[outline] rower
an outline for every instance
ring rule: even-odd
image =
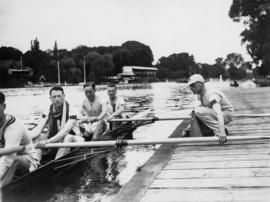
[[[69,116],[71,112],[69,103],[65,99],[64,89],[60,86],[53,86],[50,90],[50,98],[52,103],[49,108],[49,112],[42,115],[42,119],[37,127],[31,132],[32,138],[34,141],[41,145],[44,145],[48,143],[63,142],[81,142],[85,139],[81,137],[80,134],[71,134],[71,129],[75,126],[76,120],[69,118],[75,116]],[[55,160],[69,153],[70,148],[61,148],[57,150],[51,148],[49,151],[50,154],[55,155]],[[48,129],[46,134],[41,134],[45,127],[49,128]]]
[[[201,132],[202,127],[212,130],[212,134],[219,137],[220,144],[226,143],[226,130],[224,124],[230,123],[233,119],[234,110],[232,105],[225,94],[219,90],[215,88],[206,87],[204,84],[204,78],[199,74],[193,74],[189,79],[189,84],[188,82],[190,88],[193,93],[198,95],[198,98],[201,103],[201,105],[195,108],[194,111],[191,123],[190,132],[190,136],[207,136]]]
[[[81,106],[80,113],[81,113],[81,117],[79,117],[81,120],[80,124],[84,126],[85,130],[84,134],[84,138],[87,140],[98,140],[103,133],[108,129],[107,126],[106,122],[103,118],[106,111],[105,105],[101,98],[95,94],[96,92],[96,88],[95,83],[91,82],[84,84],[83,88],[84,88],[85,95],[86,97]]]
[[[109,84],[107,87],[107,91],[108,97],[107,101],[105,103],[106,108],[106,112],[104,118],[109,121],[115,118],[123,118],[122,115],[125,109],[125,103],[124,99],[117,95],[117,88],[115,84]],[[119,125],[119,122],[112,122],[110,126],[110,129],[113,129]]]
[[[22,123],[21,123],[13,116],[9,114],[4,113],[5,109],[6,109],[5,96],[1,91],[0,93],[0,148],[8,148],[16,146],[25,146],[24,151],[1,156],[0,159],[0,187],[1,187],[10,182],[14,175],[15,171],[19,171],[20,174],[24,174],[31,171],[36,170],[39,164],[39,160],[37,152],[34,148],[31,137],[27,131],[24,127]]]

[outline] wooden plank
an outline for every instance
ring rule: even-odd
[[[258,154],[240,155],[234,155],[216,156],[184,156],[181,154],[174,154],[171,158],[169,162],[173,162],[171,163],[178,162],[200,162],[223,161],[244,161],[257,160],[261,160],[270,161],[270,155],[266,154]]]
[[[175,151],[175,153],[184,153],[186,151],[185,155],[193,155],[199,152],[206,155],[210,154],[210,155],[214,153],[219,154],[235,154],[245,152],[252,154],[251,153],[257,153],[267,152],[267,149],[265,148],[257,148],[251,149],[253,148],[242,149],[224,150],[221,149],[219,150],[212,149],[212,150],[200,152],[200,147],[198,147],[196,151],[194,148],[189,149],[188,147],[178,147]],[[268,151],[269,153],[269,150]]]
[[[169,170],[174,169],[172,170],[180,169],[178,170],[187,169],[213,169],[222,168],[220,169],[229,168],[269,168],[270,166],[270,161],[257,160],[254,160],[250,161],[226,161],[206,162],[175,162],[171,163],[170,160],[166,165],[163,170]]]
[[[230,136],[249,136],[258,135],[265,136],[269,136],[270,132],[268,131],[250,131],[246,130],[248,131],[233,131],[229,132]]]
[[[179,179],[210,178],[232,178],[253,177],[270,177],[270,168],[252,168],[254,169],[248,168],[238,168],[236,169],[213,169],[193,170],[188,169],[186,170],[163,170],[160,174],[157,179]]]
[[[199,189],[159,189],[161,190],[154,189],[149,189],[145,195],[140,202],[166,202],[164,201],[171,202],[199,202],[197,201],[204,202],[233,202],[231,201],[238,202],[265,202],[269,201],[270,197],[270,189],[265,189],[228,189],[224,190],[210,189],[203,189],[197,190]]]
[[[223,151],[225,152],[231,150],[254,150],[269,149],[268,151],[270,151],[270,142],[269,140],[259,140],[257,141],[252,141],[254,142],[248,141],[236,141],[229,144],[220,145],[219,143],[215,144],[211,143],[207,143],[204,145],[200,143],[195,146],[194,145],[196,144],[190,144],[187,146],[182,144],[177,146],[176,152],[177,154],[177,151],[207,151],[212,152],[219,151]],[[253,143],[257,142],[256,143],[256,144]]]
[[[179,154],[184,156],[188,158],[189,157],[199,157],[210,156],[208,157],[215,156],[219,157],[221,156],[225,156],[223,157],[230,156],[247,156],[252,154],[255,152],[247,152],[246,150],[242,150],[234,153],[232,152],[228,153],[220,152],[213,152],[209,153],[208,151],[207,155],[203,152],[187,152],[181,151],[183,152],[173,153],[175,154]],[[261,150],[261,152],[256,152],[256,154],[261,155],[269,155],[269,151]]]
[[[243,188],[270,188],[270,177],[244,177],[242,178],[210,178],[202,179],[204,178],[196,179],[158,179],[153,182],[150,187],[153,189],[176,188],[184,189],[185,188],[216,188],[222,189]]]

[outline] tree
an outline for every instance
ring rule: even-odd
[[[0,48],[0,60],[8,60],[12,59],[15,60],[19,60],[22,54],[23,53],[19,50],[15,48],[11,47],[4,47],[4,46]]]
[[[229,13],[229,16],[236,22],[243,22],[246,26],[245,30],[241,33],[242,39],[242,43],[245,43],[248,52],[253,59],[254,63],[258,65],[259,72],[261,75],[265,75],[270,74],[270,5],[269,0],[233,0]]]
[[[189,53],[181,53],[177,54],[173,54],[167,57],[161,57],[158,62],[156,66],[159,69],[163,68],[168,70],[172,72],[172,74],[169,74],[171,79],[183,78],[187,78],[193,73],[198,72],[198,67],[195,62],[193,56],[188,54]]]
[[[71,82],[73,83],[74,78],[72,74],[69,73],[73,72],[75,73],[77,71],[72,70],[72,71],[69,70],[74,69],[76,68],[76,64],[72,57],[67,57],[60,60],[61,77],[61,80],[69,83]]]
[[[246,63],[243,58],[241,54],[233,53],[230,54],[229,53],[224,61],[224,62],[228,68],[229,75],[231,79],[240,79],[245,78],[247,74],[246,71],[245,66],[246,68]]]
[[[3,88],[8,87],[9,83],[9,79],[10,75],[8,73],[8,69],[4,68],[0,68],[0,88]]]
[[[152,49],[151,51],[150,47],[139,42],[135,41],[128,41],[124,43],[123,42],[122,47],[130,51],[132,55],[130,60],[131,64],[129,65],[140,66],[152,66],[153,58]]]
[[[39,51],[40,49],[40,44],[37,38],[33,40],[31,40],[31,51]]]
[[[215,62],[217,62],[213,65],[213,69],[212,76],[214,78],[219,78],[221,76],[226,79],[228,77],[226,73],[225,62],[224,63],[223,58],[219,57],[220,58],[216,58]]]
[[[122,68],[123,66],[127,66],[131,65],[131,58],[132,54],[128,49],[122,48],[118,50],[113,53],[113,62],[115,66],[115,74],[122,72]]]
[[[224,61],[225,64],[227,65],[225,66],[232,67],[240,68],[244,62],[244,60],[241,54],[233,53],[230,53],[230,55],[229,53]]]
[[[56,60],[58,56],[58,46],[56,40],[54,46],[53,51],[53,55]]]

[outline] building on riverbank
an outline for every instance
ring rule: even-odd
[[[10,59],[8,60],[0,60],[0,75],[1,73],[0,82],[0,87],[6,87],[23,86],[32,75],[33,73],[32,69],[28,67],[24,67],[21,60],[16,60]]]
[[[158,69],[154,67],[149,67],[131,66],[123,66],[122,69],[122,73],[119,73],[118,76],[120,77],[122,81],[127,83],[132,82],[148,82],[155,81],[157,80],[156,75]]]

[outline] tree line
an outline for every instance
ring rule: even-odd
[[[86,71],[86,79],[99,83],[105,80],[108,76],[112,76],[122,72],[122,67],[131,65],[138,66],[152,66],[153,59],[153,55],[150,47],[136,41],[128,41],[119,46],[112,46],[106,47],[102,46],[98,47],[89,47],[82,45],[75,48],[69,51],[65,49],[58,49],[57,43],[56,41],[52,49],[44,51],[40,49],[40,43],[37,38],[31,42],[31,49],[23,53],[18,49],[11,47],[0,47],[0,60],[9,60],[7,59],[18,60],[22,57],[24,66],[30,67],[33,71],[31,79],[32,82],[38,82],[41,76],[46,79],[46,82],[57,82],[58,78],[57,74],[58,62],[60,67],[61,82],[74,83],[78,83],[83,81],[84,66]]]
[[[224,78],[234,79],[232,80],[259,77],[264,77],[270,74],[270,4],[268,0],[261,0],[257,1],[251,0],[233,0],[229,13],[229,17],[234,21],[243,23],[247,25],[244,31],[241,33],[242,41],[246,46],[248,52],[252,58],[251,62],[244,61],[242,55],[237,53],[231,53],[223,57],[216,58],[215,64],[197,63],[193,55],[189,53],[174,53],[168,56],[159,58],[157,63],[153,65],[153,53],[149,46],[137,41],[128,41],[119,46],[108,46],[90,47],[81,45],[69,51],[65,49],[58,49],[56,41],[52,49],[44,51],[40,49],[40,45],[37,38],[32,41],[30,49],[24,53],[13,47],[0,47],[0,60],[6,60],[10,59],[17,60],[22,56],[24,66],[30,67],[33,73],[30,79],[34,83],[39,81],[42,76],[46,78],[46,82],[57,82],[57,63],[59,62],[61,73],[61,82],[74,83],[83,82],[84,66],[86,71],[86,80],[100,83],[106,80],[109,76],[113,76],[121,72],[123,66],[140,66],[151,67],[153,66],[158,68],[157,77],[161,80],[179,80],[187,79],[192,73],[200,73],[207,78],[219,78],[220,74]],[[8,87],[9,75],[6,69],[0,68],[0,87]]]

